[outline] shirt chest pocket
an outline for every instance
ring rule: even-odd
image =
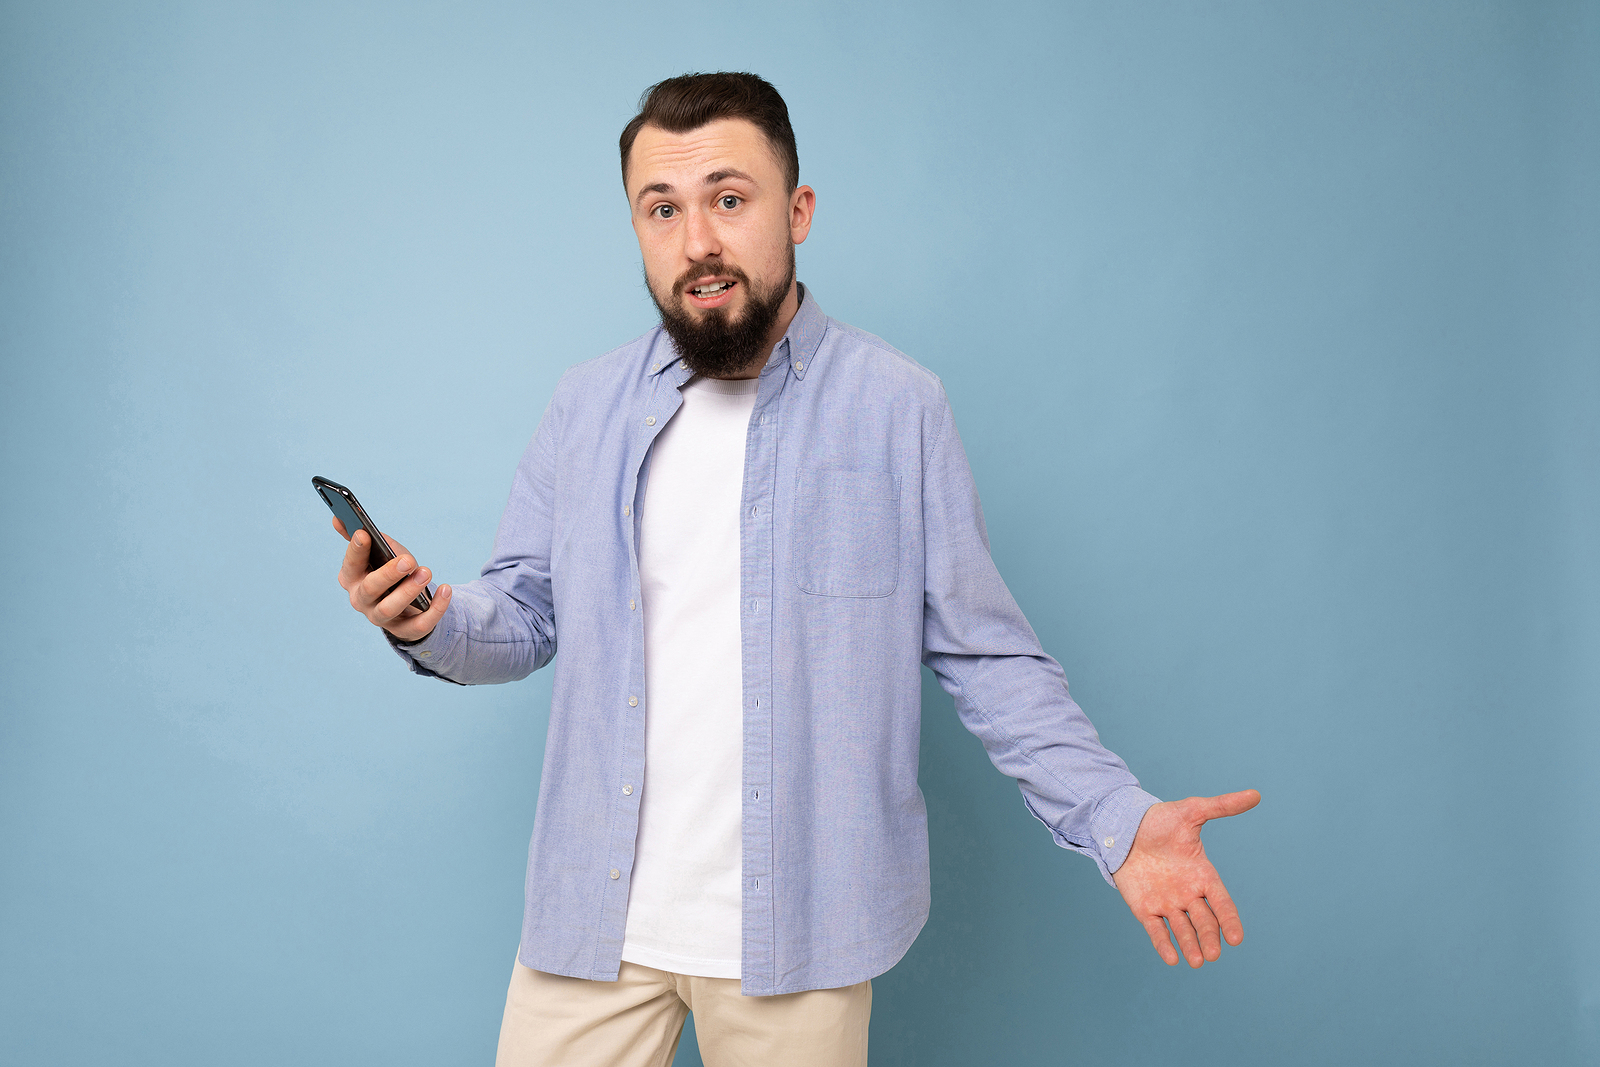
[[[900,480],[888,471],[831,469],[800,469],[797,476],[792,532],[791,565],[800,590],[814,595],[841,597],[883,597],[892,593],[897,584],[900,556]]]

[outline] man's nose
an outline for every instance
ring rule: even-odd
[[[691,210],[686,213],[685,224],[686,255],[694,262],[720,255],[721,248],[715,225],[708,212],[701,210]]]

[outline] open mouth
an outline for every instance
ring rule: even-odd
[[[722,306],[731,300],[731,293],[738,283],[728,279],[711,279],[702,281],[690,286],[687,291],[693,306],[702,309],[709,309]]]

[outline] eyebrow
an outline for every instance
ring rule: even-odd
[[[754,185],[759,184],[749,175],[736,169],[729,168],[711,172],[704,180],[704,184],[708,186],[717,184],[730,178],[736,178]],[[635,198],[636,205],[641,201],[647,193],[655,193],[670,194],[676,191],[672,185],[665,183],[654,183],[640,189]]]

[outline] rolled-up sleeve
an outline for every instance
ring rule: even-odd
[[[1144,791],[1121,759],[1102,745],[1091,722],[1070,695],[1060,663],[1046,654],[994,565],[970,467],[941,390],[942,410],[925,455],[923,494],[925,549],[923,660],[951,695],[964,726],[979,738],[996,768],[1017,781],[1028,811],[1049,828],[1057,845],[1091,856],[1108,882],[1126,857],[1145,811],[1159,799]]]

